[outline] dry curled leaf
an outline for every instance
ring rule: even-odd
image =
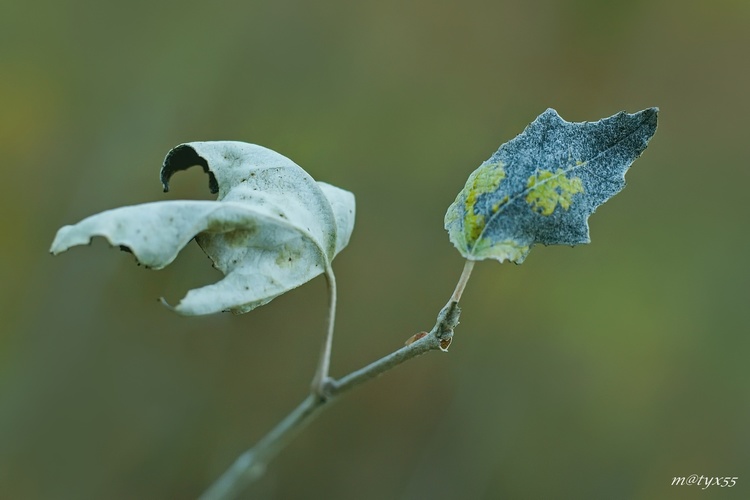
[[[131,251],[140,264],[158,270],[172,262],[182,248],[194,238],[225,277],[217,283],[190,291],[174,309],[181,314],[198,315],[226,311],[241,313],[247,312],[329,270],[332,260],[348,243],[354,225],[355,205],[354,196],[349,192],[315,180],[289,159],[264,147],[240,142],[220,141],[185,143],[168,152],[161,170],[161,178],[166,192],[171,176],[176,172],[199,164],[208,175],[211,192],[218,193],[218,201],[164,201],[114,209],[91,216],[74,225],[60,228],[51,247],[52,254],[58,254],[75,245],[87,244],[93,236],[102,236],[112,244]]]

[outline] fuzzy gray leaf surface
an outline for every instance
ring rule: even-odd
[[[469,260],[493,259],[521,263],[535,243],[575,245],[590,242],[588,218],[602,204],[624,188],[626,171],[645,149],[656,130],[658,108],[650,108],[633,114],[622,112],[595,122],[570,123],[562,119],[554,109],[548,109],[538,117],[518,136],[505,144],[469,176],[468,181],[446,213],[445,226],[451,240],[462,255]]]

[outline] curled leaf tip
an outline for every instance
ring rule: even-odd
[[[595,122],[572,123],[563,120],[552,107],[540,115],[517,137],[501,146],[492,156],[470,175],[468,181],[446,213],[445,223],[450,239],[464,257],[470,260],[496,259],[522,263],[533,245],[539,243],[546,245],[560,244],[573,245],[590,242],[588,217],[602,204],[624,188],[624,173],[646,148],[657,127],[658,108],[653,107],[633,114],[622,112]]]

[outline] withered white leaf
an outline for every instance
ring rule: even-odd
[[[158,270],[172,262],[182,248],[194,238],[225,277],[217,283],[190,291],[173,310],[186,315],[202,315],[222,311],[247,312],[331,269],[332,260],[348,243],[354,226],[355,203],[352,193],[315,180],[291,160],[267,148],[242,142],[221,141],[185,143],[167,153],[161,172],[161,178],[166,192],[171,176],[176,172],[199,164],[208,175],[211,192],[218,193],[218,201],[163,201],[119,208],[99,213],[58,231],[51,248],[52,254],[58,254],[73,246],[89,243],[93,236],[102,236],[112,244],[132,252],[140,264]]]

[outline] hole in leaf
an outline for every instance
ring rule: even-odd
[[[193,166],[198,165],[202,167],[204,172],[208,174],[209,178],[209,189],[212,194],[218,193],[219,189],[218,183],[213,173],[209,169],[207,161],[198,155],[192,147],[183,144],[171,150],[165,159],[161,172],[161,179],[165,192],[169,192],[169,181],[173,174],[178,171],[185,170]]]

